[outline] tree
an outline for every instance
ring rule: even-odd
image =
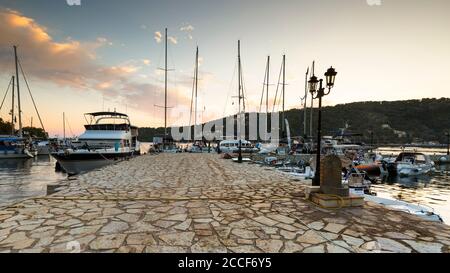
[[[0,117],[0,135],[10,135],[11,133],[12,128],[11,123],[7,122],[6,122],[2,119]]]

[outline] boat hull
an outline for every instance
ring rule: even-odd
[[[125,153],[107,153],[103,154],[99,153],[90,152],[88,153],[74,153],[70,154],[60,153],[53,153],[52,155],[59,163],[64,170],[70,175],[74,175],[84,173],[107,166],[123,160],[125,160],[131,157],[133,153],[129,152]]]
[[[358,171],[363,171],[367,173],[368,175],[375,176],[380,176],[382,173],[382,171],[379,165],[375,164],[370,164],[372,165],[362,165],[356,166],[356,169],[360,170]]]

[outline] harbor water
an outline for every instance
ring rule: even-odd
[[[59,172],[55,172],[55,166],[56,162],[51,156],[41,156],[31,159],[16,159],[0,160],[0,206],[2,206],[22,200],[31,197],[45,195],[46,193],[46,188],[48,184],[57,182],[62,180],[67,179],[67,175]]]
[[[393,198],[420,205],[429,207],[442,217],[446,224],[450,224],[450,165],[437,166],[437,171],[431,175],[416,177],[405,178],[397,177],[387,177],[381,178],[378,184],[373,185],[373,190],[378,196],[382,197]],[[4,206],[30,197],[46,195],[46,185],[67,179],[67,175],[59,172],[55,172],[55,160],[48,156],[41,156],[36,158],[27,160],[0,160],[0,206]],[[147,148],[148,144],[142,145]]]

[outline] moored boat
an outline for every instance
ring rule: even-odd
[[[23,159],[32,158],[35,156],[29,151],[28,147],[26,140],[23,138],[18,137],[14,136],[0,136],[0,159],[18,159],[25,158]]]
[[[131,157],[139,150],[139,144],[137,140],[138,132],[137,127],[132,126],[127,115],[115,112],[97,112],[85,115],[90,117],[90,123],[85,126],[86,132],[79,137],[78,142],[72,142],[71,147],[54,152],[51,154],[68,174],[73,175],[97,169]]]
[[[250,141],[244,140],[225,140],[221,142],[220,141],[219,148],[222,153],[238,153],[239,149],[240,146],[242,153],[254,153],[259,151]]]
[[[433,171],[434,167],[434,163],[429,156],[422,153],[412,152],[403,152],[396,159],[395,163],[391,164],[390,169],[391,173],[395,173],[401,176],[416,176],[428,174]]]
[[[436,214],[431,208],[426,207],[422,205],[418,205],[399,200],[394,199],[386,198],[370,195],[364,195],[365,201],[373,202],[386,207],[390,209],[404,212],[420,217],[428,221],[437,222],[444,222],[440,215]]]

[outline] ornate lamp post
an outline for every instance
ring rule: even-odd
[[[334,87],[335,79],[337,74],[336,70],[332,67],[330,67],[325,74],[326,80],[326,88],[323,85],[323,79],[319,79],[314,75],[310,78],[309,82],[309,90],[311,94],[314,99],[319,99],[318,118],[317,144],[317,146],[316,170],[312,185],[315,186],[320,186],[320,170],[321,148],[321,129],[322,115],[321,111],[322,103],[322,98],[330,93],[332,88]],[[328,88],[328,91],[325,90]]]

